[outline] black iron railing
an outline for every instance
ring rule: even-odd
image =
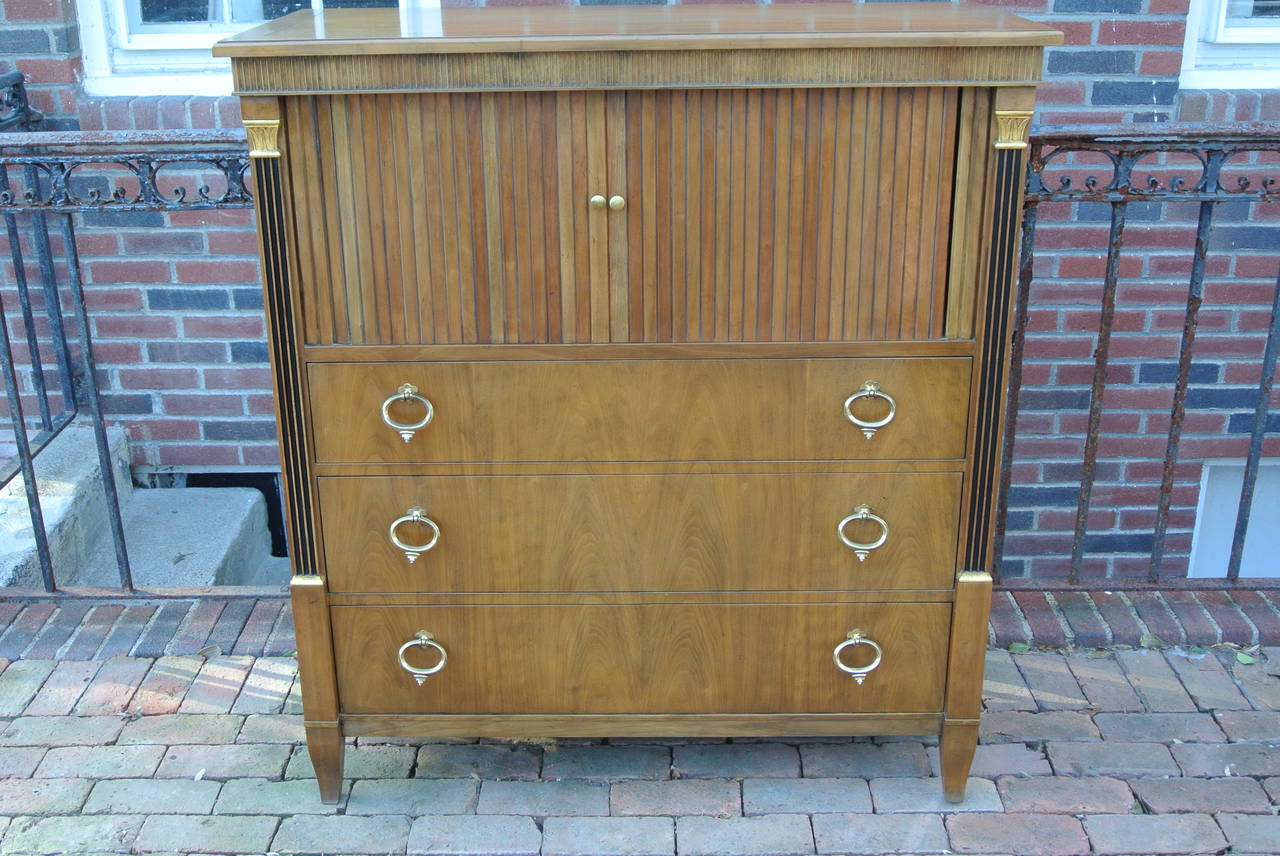
[[[0,350],[8,411],[16,449],[14,460],[0,464],[0,486],[22,473],[43,588],[51,593],[57,586],[35,474],[35,457],[81,412],[87,411],[94,431],[121,589],[132,590],[133,584],[96,372],[75,233],[76,214],[105,211],[168,211],[251,207],[252,201],[244,182],[248,161],[242,132],[61,133],[11,133],[0,137],[0,213],[3,217],[13,274],[13,292],[22,318],[23,340],[15,352],[4,307],[0,306]],[[5,89],[5,104],[27,105],[18,83]],[[52,358],[56,389],[52,395],[45,367]],[[12,124],[27,131],[38,116],[27,112],[26,119]],[[23,394],[25,388],[39,415],[28,416]],[[205,181],[211,174],[220,177],[220,190],[212,191]],[[67,313],[74,325],[74,349],[67,335]],[[31,286],[32,277],[40,283],[38,291]],[[0,78],[0,87],[14,82]]]
[[[1004,578],[1005,586],[1123,586],[1160,583],[1171,508],[1212,233],[1220,206],[1241,202],[1280,201],[1280,188],[1263,176],[1241,185],[1241,169],[1260,175],[1280,161],[1280,125],[1227,128],[1188,127],[1119,129],[1104,137],[1094,128],[1065,129],[1035,135],[1030,152],[1008,415],[1011,421],[1018,415],[1037,233],[1041,209],[1057,203],[1102,205],[1107,211],[1106,237],[1094,247],[1105,256],[1094,336],[1071,545],[1061,558],[1062,571],[1047,579]],[[81,213],[104,211],[165,211],[251,207],[243,136],[235,132],[166,132],[10,134],[0,137],[0,212],[4,217],[16,280],[9,289],[23,315],[25,357],[15,359],[11,340],[0,341],[11,420],[25,429],[14,432],[20,450],[16,467],[32,486],[31,460],[46,441],[82,407],[93,417],[107,490],[113,491],[75,243],[75,217]],[[1120,580],[1089,573],[1089,519],[1101,451],[1099,446],[1119,280],[1131,210],[1180,202],[1196,205],[1192,236],[1181,250],[1190,261],[1181,342],[1171,385],[1174,391],[1161,476],[1145,576]],[[1277,297],[1273,299],[1249,430],[1248,451],[1226,584],[1237,582],[1250,515],[1270,412],[1269,405],[1280,340]],[[132,587],[115,498],[112,503],[121,587]],[[1005,449],[998,536],[1003,534],[1014,446]],[[43,537],[38,496],[29,488],[28,498],[37,539]],[[57,584],[45,544],[40,555],[45,587],[51,589]],[[23,416],[22,381],[37,403],[38,417]],[[74,320],[75,348],[60,327],[64,305]],[[49,313],[47,332],[35,335],[39,312]],[[35,258],[20,255],[27,246]],[[56,368],[46,382],[47,365]]]
[[[1200,321],[1208,259],[1217,211],[1226,204],[1280,203],[1280,185],[1273,176],[1280,175],[1280,124],[1244,124],[1227,127],[1198,125],[1125,127],[1100,136],[1096,127],[1063,128],[1035,135],[1030,148],[1008,414],[1011,426],[1018,415],[1023,361],[1027,353],[1027,330],[1040,208],[1050,203],[1094,203],[1110,207],[1099,316],[1095,342],[1080,482],[1065,578],[1023,582],[1053,585],[1114,587],[1143,581],[1112,576],[1085,579],[1087,534],[1099,457],[1099,446],[1122,256],[1125,248],[1127,214],[1132,206],[1145,206],[1147,219],[1162,217],[1160,205],[1190,203],[1196,206],[1194,237],[1183,249],[1191,259],[1163,463],[1145,583],[1158,584],[1162,579],[1176,469],[1179,462],[1196,335]],[[1280,259],[1273,259],[1278,275],[1260,366],[1260,373],[1226,578],[1227,584],[1238,581],[1246,535],[1250,525],[1280,343]],[[1001,490],[1000,536],[1004,534],[1014,443],[1006,443]],[[1269,227],[1280,231],[1280,220],[1272,220]]]

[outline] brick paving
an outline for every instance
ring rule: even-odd
[[[291,610],[285,597],[94,601],[35,601],[5,600],[0,591],[0,659],[103,660],[122,655],[143,659],[213,653],[241,658],[290,656],[295,648]],[[1280,591],[1238,591],[1082,592],[997,591],[993,599],[989,636],[992,646],[1075,647],[1138,646],[1154,637],[1160,644],[1206,646],[1221,644],[1280,646]],[[1054,675],[1047,674],[1031,680],[1031,692],[1052,695]],[[1078,704],[1098,702],[1088,695],[1089,682],[1081,680],[1083,696],[1074,700]],[[240,668],[229,658],[218,667],[224,670]]]
[[[5,609],[0,662],[0,856],[65,853],[360,854],[565,854],[688,854],[962,853],[1031,855],[1280,854],[1280,647],[1262,647],[1254,664],[1241,663],[1232,648],[1183,647],[989,651],[983,728],[965,804],[950,806],[940,798],[936,744],[930,739],[577,740],[528,742],[363,738],[348,742],[346,788],[337,807],[319,803],[302,734],[289,614],[276,598],[209,605],[198,601],[98,604],[89,609]],[[1024,599],[1038,609],[1055,608],[1049,597]]]

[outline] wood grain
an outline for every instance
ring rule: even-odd
[[[332,611],[337,642],[344,654],[338,664],[343,713],[497,713],[530,714],[617,713],[695,713],[708,710],[726,713],[936,712],[941,704],[949,608],[938,604],[775,606],[746,605],[443,607],[335,607]],[[863,630],[884,649],[882,665],[860,686],[833,666],[832,651],[854,627]],[[429,630],[448,652],[447,667],[420,687],[396,662],[396,650],[420,629]],[[864,650],[846,656],[851,665],[871,658]]]
[[[955,474],[783,474],[697,475],[350,478],[319,479],[329,587],[339,592],[666,591],[750,590],[941,589],[951,585],[961,478]],[[863,502],[890,524],[890,538],[862,562],[838,539],[836,524]],[[388,526],[412,507],[420,505],[443,532],[437,547],[411,562],[388,540]],[[854,541],[873,542],[882,532],[875,523],[851,522],[846,532]],[[405,522],[396,531],[405,543],[425,543],[430,536],[426,526]]]
[[[498,461],[591,461],[960,458],[964,449],[968,360],[953,358],[908,360],[692,360],[366,364],[314,364],[309,371],[317,461],[329,462]],[[435,406],[434,420],[407,443],[381,420],[381,404],[405,382],[414,384]],[[844,415],[843,401],[868,380],[876,380],[897,402],[897,417],[868,440]],[[395,402],[390,409],[392,417],[406,423],[420,419],[422,405]],[[858,400],[854,413],[867,420],[880,418],[888,407],[881,401]]]
[[[698,90],[685,92],[628,92],[625,127],[610,122],[609,134],[625,136],[627,164],[639,164],[626,211],[632,248],[626,268],[611,266],[611,276],[626,283],[625,317],[612,326],[613,341],[775,341],[904,340],[940,338],[945,317],[938,301],[946,275],[951,185],[958,102],[957,89]],[[874,248],[879,263],[869,266],[851,245]],[[637,192],[654,184],[684,186],[682,193]],[[642,323],[659,317],[671,319],[669,327]],[[679,176],[670,171],[677,158],[686,164]],[[767,301],[760,292],[761,278],[771,286]]]
[[[289,99],[288,137],[297,154],[290,178],[299,208],[298,235],[308,344],[357,344],[923,340],[940,338],[945,322],[941,299],[949,252],[951,173],[958,117],[958,89],[938,87],[914,89],[708,90],[649,92],[343,96]],[[589,209],[587,199],[594,195],[626,198],[626,210]],[[316,171],[338,178],[325,193],[311,180]]]
[[[344,731],[352,736],[498,738],[509,740],[559,737],[606,738],[624,734],[634,737],[670,738],[674,734],[686,737],[807,736],[908,736],[938,733],[942,715],[933,713],[913,714],[901,713],[879,714],[801,714],[677,714],[655,715],[617,714],[587,715],[431,715],[411,714],[389,715],[352,714],[343,716]]]
[[[795,47],[799,48],[920,46],[1039,45],[1062,43],[1061,32],[1000,10],[975,5],[927,7],[906,3],[846,4],[778,5],[779,6],[729,5],[590,7],[522,7],[423,9],[406,18],[393,9],[325,9],[321,18],[306,9],[265,23],[221,41],[214,49],[217,56],[377,55],[449,52],[482,53],[666,50]]]

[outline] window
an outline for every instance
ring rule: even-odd
[[[1235,460],[1204,461],[1188,576],[1195,578],[1222,578],[1226,576],[1244,478],[1244,462]],[[1243,552],[1240,577],[1280,577],[1280,563],[1275,560],[1280,553],[1280,528],[1274,524],[1273,510],[1280,505],[1280,460],[1263,458],[1259,470]]]
[[[1188,18],[1180,80],[1183,89],[1243,89],[1280,88],[1280,0],[1192,0]]]
[[[212,44],[247,27],[302,9],[355,8],[410,6],[417,8],[439,6],[437,0],[244,0],[76,0],[83,47],[87,94],[99,96],[130,95],[226,95],[232,90],[228,61],[210,56]]]

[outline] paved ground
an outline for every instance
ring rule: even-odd
[[[0,658],[106,659],[118,655],[153,658],[168,654],[192,654],[216,647],[221,653],[254,656],[280,656],[294,651],[292,615],[284,596],[253,598],[208,597],[159,600],[128,598],[117,601],[66,599],[59,601],[8,597],[0,590]],[[1280,590],[1235,589],[1228,591],[999,591],[994,595],[988,638],[998,648],[1020,643],[1053,647],[1139,646],[1152,637],[1171,645],[1211,645],[1227,642],[1243,645],[1280,646]]]
[[[1280,647],[1244,666],[1230,650],[1200,650],[989,653],[986,716],[967,801],[959,807],[942,803],[931,740],[573,741],[533,744],[361,740],[348,747],[349,788],[338,808],[320,805],[302,741],[295,664],[289,656],[118,656],[103,660],[0,659],[0,853],[363,854],[781,854],[838,853],[1171,854],[1280,853]]]

